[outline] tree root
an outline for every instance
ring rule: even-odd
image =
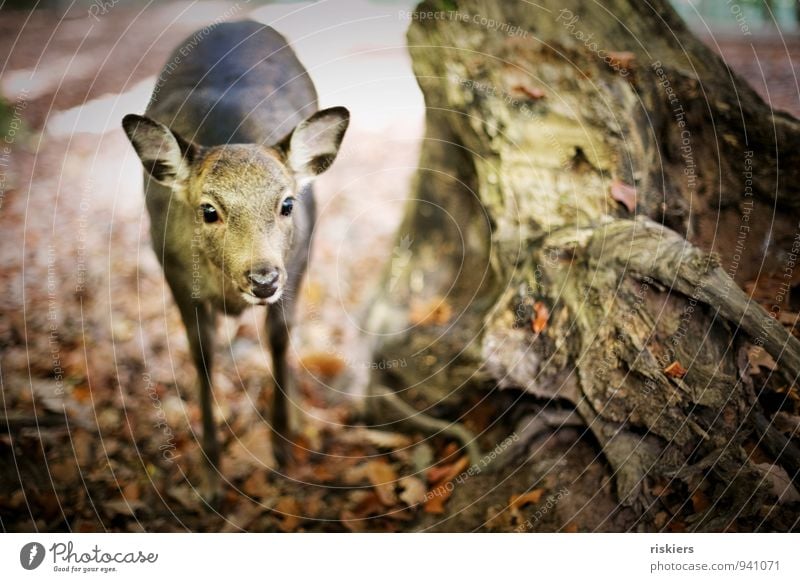
[[[463,446],[472,465],[477,465],[483,457],[475,436],[465,427],[460,423],[441,420],[420,412],[404,401],[391,390],[383,386],[371,386],[367,414],[371,421],[385,423],[396,423],[421,431],[427,436],[431,436],[439,434],[451,437],[456,440]]]

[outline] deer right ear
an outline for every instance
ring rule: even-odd
[[[147,117],[133,114],[129,114],[122,119],[122,126],[138,155],[145,169],[153,179],[162,184],[174,188],[185,185],[189,177],[192,162],[196,159],[199,147],[190,142],[185,140],[166,126]]]

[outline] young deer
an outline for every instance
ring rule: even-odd
[[[290,381],[285,357],[293,320],[295,296],[306,268],[315,213],[311,181],[330,166],[336,156],[350,118],[347,110],[339,107],[318,111],[315,86],[283,37],[269,27],[250,21],[220,24],[196,33],[175,50],[167,66],[163,70],[145,115],[126,115],[122,124],[145,169],[145,191],[153,245],[182,316],[198,376],[203,426],[203,448],[209,469],[207,485],[212,496],[218,492],[218,448],[212,414],[211,376],[213,348],[217,314],[238,315],[250,305],[269,305],[267,323],[275,385],[270,419],[273,446],[279,463],[285,460],[289,444],[287,398]]]

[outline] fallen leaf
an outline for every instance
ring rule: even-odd
[[[678,520],[672,520],[669,524],[667,529],[671,532],[676,533],[682,533],[686,531],[686,526],[685,522]]]
[[[747,349],[748,362],[754,374],[758,374],[761,373],[761,368],[771,371],[775,371],[777,368],[777,364],[770,354],[761,346],[752,346]]]
[[[340,514],[340,522],[350,531],[354,533],[363,533],[365,530],[366,520],[355,515],[353,511],[345,509]]]
[[[363,463],[344,468],[342,472],[341,477],[345,483],[352,485],[358,484],[367,479],[366,472],[367,474],[367,469],[366,464]]]
[[[335,481],[337,477],[337,473],[334,472],[328,465],[324,464],[313,465],[311,471],[314,478],[315,482],[319,483],[323,483]]]
[[[664,369],[664,373],[669,376],[675,378],[682,378],[686,375],[687,371],[682,367],[680,363],[676,360],[669,365]]]
[[[697,513],[701,513],[710,507],[710,502],[707,496],[701,491],[697,490],[692,494],[691,499],[694,511]]]
[[[637,199],[635,187],[618,180],[613,180],[611,186],[611,197],[616,201],[624,205],[629,212],[633,213],[636,208],[636,201]]]
[[[433,484],[450,481],[456,477],[469,467],[469,461],[466,456],[462,456],[459,460],[454,463],[429,468],[427,475],[428,481]]]
[[[449,499],[452,493],[453,489],[452,487],[440,486],[428,493],[429,497],[424,506],[424,512],[431,514],[443,514],[445,511],[444,506],[445,502]]]
[[[535,504],[539,502],[544,493],[544,489],[534,489],[532,491],[518,495],[512,495],[509,502],[512,509],[520,509],[529,504]]]
[[[383,504],[387,506],[392,506],[396,504],[398,499],[395,490],[397,483],[397,476],[394,470],[389,464],[382,460],[377,460],[368,462],[366,469],[367,478],[373,486],[378,497]]]
[[[314,376],[326,378],[330,379],[340,374],[346,368],[346,362],[336,354],[325,352],[315,352],[307,355],[300,358],[300,366]]]
[[[532,331],[538,335],[547,328],[550,312],[546,305],[540,301],[535,301],[533,308],[535,316],[532,319],[531,325]]]
[[[265,471],[260,471],[256,470],[246,479],[242,486],[242,490],[251,497],[256,499],[260,499],[273,495],[275,490],[267,481]]]
[[[417,325],[443,325],[447,323],[452,316],[452,309],[445,299],[437,296],[425,302],[412,301],[409,318],[412,324]]]
[[[84,404],[91,400],[91,390],[87,384],[82,384],[76,386],[72,388],[71,392],[71,396],[79,403]]]
[[[143,509],[146,505],[142,502],[137,500],[126,501],[125,499],[118,499],[104,502],[103,507],[106,513],[111,517],[119,515],[130,516],[134,516],[136,511]]]
[[[179,502],[182,507],[189,510],[198,510],[202,503],[202,499],[196,490],[187,485],[175,485],[167,489],[167,495],[171,498]]]
[[[619,69],[632,70],[636,57],[635,53],[627,51],[610,51],[606,53],[609,60],[609,64],[612,68]]]
[[[309,518],[316,518],[325,509],[325,503],[323,499],[325,493],[321,491],[316,491],[308,494],[304,501],[303,507],[305,515]]]
[[[432,484],[437,484],[443,481],[450,473],[452,468],[452,464],[443,465],[431,467],[427,470],[427,480]]]
[[[444,504],[450,497],[455,487],[450,482],[469,468],[469,460],[466,456],[462,456],[459,460],[452,464],[436,467],[432,467],[428,472],[428,479],[433,484],[439,484],[429,491],[427,495],[428,499],[425,504],[424,509],[425,513],[439,514],[444,513]]]
[[[386,514],[387,518],[397,521],[408,522],[414,520],[414,514],[407,508],[398,510],[394,510]]]
[[[78,481],[80,468],[73,462],[69,460],[58,462],[54,462],[49,465],[49,471],[53,478],[59,483],[63,485],[68,484],[72,484]]]
[[[419,478],[412,476],[407,476],[400,479],[399,486],[402,490],[399,495],[399,499],[408,506],[415,506],[425,501],[426,493],[426,487],[424,482]]]
[[[374,491],[365,491],[356,491],[351,494],[351,499],[356,501],[355,506],[351,509],[344,510],[341,515],[343,520],[365,520],[371,517],[382,515],[385,511],[384,505],[380,500]],[[364,523],[355,525],[355,528],[363,530]]]
[[[769,485],[773,494],[778,498],[778,503],[785,504],[800,501],[800,495],[794,486],[790,477],[784,468],[774,464],[768,463],[761,463],[754,466],[763,473],[765,483]]]
[[[279,515],[279,528],[285,533],[296,531],[299,526],[303,523],[303,519],[300,514],[301,512],[300,507],[297,501],[294,497],[286,496],[279,498],[272,511]]]
[[[800,416],[794,415],[787,412],[781,411],[774,416],[773,421],[775,428],[787,435],[796,435],[800,436]]]
[[[247,502],[246,504],[241,502],[234,513],[226,517],[225,525],[219,530],[223,533],[228,533],[239,532],[243,530],[247,530],[248,526],[259,516],[263,513],[263,508],[256,504]]]
[[[71,439],[76,461],[79,466],[84,467],[93,462],[93,449],[96,442],[95,437],[85,430],[76,427],[71,434]]]
[[[134,501],[140,500],[141,496],[141,489],[138,483],[132,482],[123,487],[122,492],[123,497],[129,502]]]
[[[546,97],[546,93],[543,89],[536,87],[530,87],[526,85],[517,85],[512,88],[512,92],[515,93],[520,94],[532,100],[538,100],[542,99]]]
[[[234,440],[222,460],[223,467],[222,472],[229,478],[241,478],[255,470],[263,470],[275,465],[268,428],[260,424],[255,426],[242,437]]]
[[[343,431],[339,437],[340,442],[349,443],[367,443],[382,449],[399,449],[407,447],[412,444],[412,439],[407,435],[400,433],[362,428]]]
[[[656,513],[653,523],[657,530],[661,530],[667,522],[669,518],[668,512],[663,511],[659,511],[661,512]]]
[[[789,386],[783,386],[775,390],[776,393],[781,394],[786,394],[788,398],[796,402],[800,402],[800,392],[798,392],[796,384]]]

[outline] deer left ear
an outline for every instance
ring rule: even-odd
[[[294,174],[298,184],[302,185],[328,169],[335,159],[349,123],[349,111],[343,107],[334,107],[317,112],[299,124],[277,147],[282,150],[287,160],[287,164]]]

